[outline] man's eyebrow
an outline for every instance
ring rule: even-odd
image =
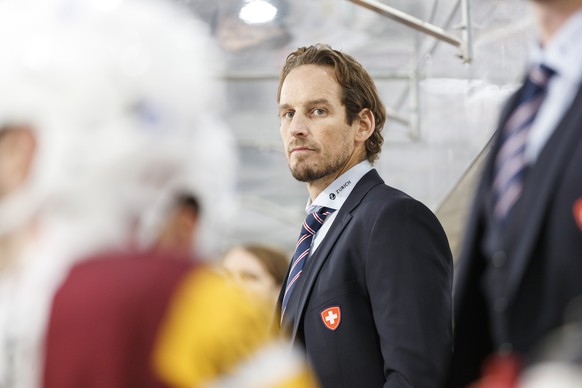
[[[329,100],[325,98],[319,98],[321,99],[310,100],[305,103],[306,106],[320,105],[324,105],[329,104]],[[286,104],[283,104],[279,105],[279,110],[282,111],[280,110],[290,109],[291,105],[284,103]]]
[[[281,104],[283,105],[279,105],[278,110],[280,111],[285,110],[290,108],[292,107],[288,104]]]
[[[311,106],[316,105],[324,105],[329,104],[329,100],[325,98],[321,98],[319,99],[311,100],[307,102],[307,105]]]

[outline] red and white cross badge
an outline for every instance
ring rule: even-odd
[[[321,316],[323,323],[325,327],[333,331],[337,329],[341,321],[341,311],[339,306],[333,306],[327,308],[321,312]]]
[[[579,228],[582,230],[582,198],[580,198],[574,203],[573,207],[573,211],[576,222]]]

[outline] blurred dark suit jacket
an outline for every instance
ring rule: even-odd
[[[582,206],[582,88],[571,106],[542,150],[535,164],[530,167],[521,198],[514,207],[503,235],[495,264],[487,266],[482,249],[486,223],[486,206],[490,193],[494,156],[500,145],[498,130],[478,189],[467,227],[463,249],[455,275],[454,298],[455,322],[455,350],[447,388],[464,387],[478,376],[483,359],[495,349],[491,336],[493,322],[504,330],[512,349],[526,358],[531,355],[538,341],[562,323],[565,309],[576,296],[582,295],[582,222],[576,223],[576,206]],[[501,116],[499,128],[502,128],[517,102],[518,91],[509,101]],[[485,279],[486,275],[499,280],[493,283]]]

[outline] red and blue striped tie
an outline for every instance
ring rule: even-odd
[[[505,124],[502,134],[502,142],[495,160],[495,173],[492,187],[493,197],[494,215],[497,220],[503,222],[511,209],[521,195],[525,175],[528,164],[525,155],[525,148],[530,128],[546,94],[548,81],[555,72],[544,65],[540,65],[531,69],[521,91],[521,95],[518,103]]]
[[[313,238],[322,225],[326,217],[336,210],[325,207],[318,208],[318,210],[308,214],[302,226],[300,234],[293,257],[291,261],[289,274],[282,303],[281,316],[282,321],[285,313],[288,301],[296,283],[302,272],[305,263],[309,255]]]

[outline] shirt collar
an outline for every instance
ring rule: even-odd
[[[337,210],[341,207],[359,180],[373,168],[372,164],[367,159],[357,164],[341,175],[319,194],[314,201],[308,200],[306,207],[306,212],[309,213],[322,206]]]

